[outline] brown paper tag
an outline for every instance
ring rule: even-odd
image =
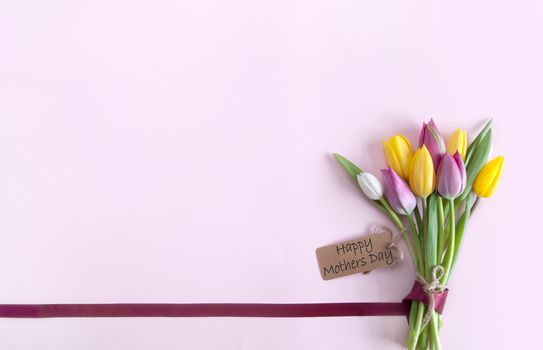
[[[353,274],[367,272],[377,268],[389,267],[398,262],[393,249],[387,249],[392,240],[391,233],[378,233],[345,242],[318,248],[316,252],[318,262],[321,276],[324,280],[328,280]]]

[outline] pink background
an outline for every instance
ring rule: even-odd
[[[447,349],[490,349],[535,348],[538,344],[541,307],[528,304],[540,294],[541,231],[539,206],[541,169],[538,140],[542,114],[543,6],[540,1],[251,1],[59,1],[2,0],[0,4],[0,301],[6,303],[100,302],[306,302],[399,301],[409,289],[415,274],[408,262],[391,269],[324,282],[320,278],[313,249],[368,232],[373,224],[388,224],[385,218],[365,201],[329,153],[341,152],[372,173],[385,165],[380,141],[399,131],[415,139],[422,121],[433,115],[447,138],[457,126],[473,133],[488,116],[495,119],[494,155],[505,154],[507,162],[502,184],[494,198],[482,201],[473,219],[452,284],[442,337]],[[98,319],[0,320],[0,347],[4,349],[363,349],[398,349],[406,334],[406,321],[400,317],[289,319]]]

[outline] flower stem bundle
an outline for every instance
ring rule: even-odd
[[[467,143],[467,133],[462,129],[457,129],[446,144],[434,121],[423,124],[419,139],[418,148],[415,152],[408,138],[399,134],[384,142],[385,157],[388,167],[381,170],[382,182],[375,176],[362,170],[352,162],[338,154],[333,154],[347,172],[358,184],[364,195],[386,215],[401,232],[408,248],[417,277],[428,297],[429,303],[417,301],[412,302],[408,319],[409,333],[405,345],[409,350],[422,349],[438,350],[442,349],[439,333],[444,320],[434,307],[434,296],[444,291],[453,271],[471,214],[480,197],[490,197],[495,191],[501,176],[504,158],[500,156],[488,161],[492,139],[492,128],[490,120],[471,143]]]

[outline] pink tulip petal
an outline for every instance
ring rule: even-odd
[[[416,205],[416,199],[409,186],[406,181],[401,178],[392,168],[388,167],[388,169],[381,169],[383,177],[384,188],[385,196],[389,202],[394,211],[400,214],[405,215],[411,213],[414,209]]]

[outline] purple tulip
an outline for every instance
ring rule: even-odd
[[[416,206],[416,199],[407,182],[402,178],[390,167],[387,169],[380,169],[383,176],[384,190],[386,198],[396,213],[406,215],[412,212]]]
[[[443,138],[439,132],[435,123],[431,118],[429,123],[424,123],[420,134],[419,141],[419,148],[425,145],[431,154],[435,169],[437,169],[442,158],[442,157],[446,152],[446,147]]]
[[[458,151],[452,156],[448,153],[444,155],[437,172],[437,176],[438,180],[437,189],[440,195],[444,198],[449,199],[453,199],[460,195],[464,190],[466,186],[466,169],[461,155]]]

